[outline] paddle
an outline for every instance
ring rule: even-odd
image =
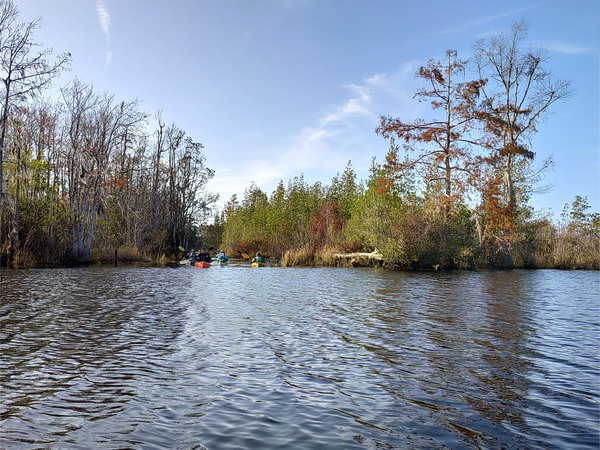
[[[178,249],[183,252],[185,252],[185,248],[183,246],[179,246]]]
[[[245,259],[250,259],[250,257],[247,253],[241,252],[242,257]]]

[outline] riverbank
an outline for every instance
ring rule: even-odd
[[[369,252],[344,252],[337,248],[325,247],[319,249],[303,248],[286,250],[281,256],[269,254],[263,251],[270,265],[289,267],[366,267],[397,271],[480,270],[533,269],[582,270],[600,270],[600,253],[594,258],[591,251],[579,254],[562,250],[560,255],[554,254],[525,258],[518,251],[511,255],[512,265],[496,265],[486,262],[491,258],[473,254],[459,262],[453,260],[444,262],[435,260],[420,260],[416,258],[411,261],[401,263],[385,257],[382,252],[376,250]],[[119,249],[109,248],[92,250],[91,260],[80,260],[51,258],[44,260],[31,254],[21,253],[12,267],[16,269],[73,267],[95,265],[139,265],[163,267],[168,266],[177,266],[184,257],[184,252],[177,252],[169,256],[162,254],[156,257],[152,257],[134,248],[124,247]],[[241,255],[255,252],[230,251],[229,256],[232,262],[250,260]],[[2,268],[7,268],[5,254],[2,258]]]
[[[562,259],[553,254],[545,257],[525,258],[520,253],[510,254],[511,264],[494,264],[487,262],[491,259],[486,255],[474,253],[460,261],[454,259],[446,262],[430,259],[416,259],[406,262],[400,262],[386,258],[380,251],[376,250],[369,252],[343,252],[333,248],[325,247],[320,249],[313,249],[303,248],[286,251],[281,258],[281,265],[289,267],[365,267],[380,268],[395,271],[479,270],[534,269],[581,270],[600,270],[600,251],[594,259],[590,254],[571,255]]]

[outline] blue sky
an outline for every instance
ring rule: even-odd
[[[442,59],[447,48],[457,50],[459,57],[467,58],[476,39],[494,32],[508,32],[512,23],[525,17],[530,25],[527,44],[548,49],[553,74],[571,81],[576,91],[574,97],[553,107],[553,114],[542,124],[531,144],[538,162],[552,154],[556,164],[543,183],[552,186],[549,193],[535,196],[531,203],[539,212],[553,212],[555,216],[578,195],[587,196],[593,211],[600,211],[599,23],[600,9],[596,0],[484,1],[320,0],[16,0],[23,21],[41,17],[41,27],[35,33],[37,41],[57,52],[69,51],[73,56],[72,69],[57,82],[63,84],[75,77],[94,86],[96,91],[114,94],[117,101],[139,99],[143,110],[152,113],[161,109],[164,122],[174,123],[204,145],[208,166],[217,172],[208,189],[221,193],[221,205],[235,193],[240,199],[252,180],[269,195],[278,183],[302,174],[309,183],[320,181],[326,184],[351,161],[360,179],[366,179],[372,158],[382,161],[389,144],[374,132],[381,114],[411,120],[427,113],[427,107],[412,98],[421,85],[413,73],[430,58]]]

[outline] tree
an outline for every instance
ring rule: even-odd
[[[342,222],[347,221],[350,217],[351,209],[356,197],[358,188],[356,180],[356,173],[353,168],[351,161],[348,161],[346,167],[341,175],[338,174],[332,179],[330,187],[328,190],[328,195],[335,203]]]
[[[306,247],[309,241],[308,232],[308,225],[311,219],[315,214],[319,207],[319,192],[312,190],[306,182],[302,173],[301,175],[293,178],[288,183],[286,199],[285,218],[286,225],[293,239],[291,247],[298,248]]]
[[[430,86],[418,90],[416,95],[421,101],[430,100],[432,109],[442,111],[440,118],[429,121],[422,119],[406,122],[400,119],[382,116],[380,125],[376,132],[386,138],[397,136],[403,143],[403,148],[410,156],[403,161],[395,160],[394,164],[397,171],[414,171],[420,174],[426,185],[442,181],[443,188],[439,202],[448,218],[453,204],[463,196],[467,188],[466,179],[472,160],[470,149],[472,142],[468,134],[473,125],[475,109],[480,90],[484,83],[482,80],[463,82],[459,81],[464,74],[466,63],[458,59],[456,51],[447,50],[445,65],[438,61],[431,59],[426,66],[421,66],[415,76],[424,80]]]
[[[577,195],[571,204],[566,204],[561,214],[561,222],[559,226],[552,254],[554,267],[573,269],[572,268],[600,269],[600,213],[587,212],[590,208],[587,197]]]
[[[181,245],[187,246],[193,235],[195,229],[209,217],[212,205],[218,200],[218,194],[208,192],[204,189],[206,184],[214,175],[214,171],[205,166],[206,157],[203,153],[203,145],[183,133],[183,138],[177,147],[169,145],[169,203],[163,206],[170,211],[171,222],[168,226],[171,230],[171,239],[174,247]]]
[[[2,81],[0,95],[1,102],[0,107],[0,228],[2,224],[6,202],[6,194],[4,186],[4,163],[5,145],[12,105],[34,96],[40,92],[69,65],[72,56],[67,53],[62,54],[52,63],[47,60],[53,50],[43,49],[36,51],[41,46],[33,40],[33,33],[39,24],[39,20],[26,23],[18,22],[19,10],[11,0],[0,0],[0,80]],[[19,201],[17,188],[16,194],[10,243],[13,255],[19,244]],[[21,170],[20,151],[16,154],[17,178]]]
[[[270,242],[270,253],[278,255],[282,255],[288,243],[291,239],[289,228],[286,223],[286,190],[282,179],[270,196],[269,201],[269,212],[267,218],[267,227],[269,232]]]
[[[490,151],[485,160],[497,175],[490,174],[502,186],[494,189],[498,193],[494,201],[500,214],[506,216],[505,222],[509,228],[513,228],[519,201],[515,187],[515,177],[519,161],[527,162],[532,160],[535,154],[526,143],[537,130],[537,126],[547,115],[552,104],[571,96],[573,92],[570,81],[555,78],[546,67],[547,55],[543,49],[530,49],[523,51],[520,47],[526,37],[528,28],[526,21],[522,20],[513,24],[510,34],[499,34],[477,40],[474,46],[474,64],[480,78],[487,81],[481,88],[482,100],[478,118],[483,125],[486,136],[481,142]]]
[[[10,205],[12,216],[10,247],[12,251],[11,264],[20,265],[20,256],[27,256],[23,253],[25,242],[31,245],[31,234],[35,228],[41,231],[42,224],[46,222],[47,216],[39,214],[46,204],[52,210],[52,190],[50,182],[50,168],[49,159],[44,158],[56,136],[56,117],[40,104],[15,108],[8,120],[11,132],[5,141],[5,153],[10,156],[5,167],[5,188],[10,195],[9,201],[5,204]],[[22,218],[28,223],[26,239],[22,242]],[[29,214],[22,215],[23,205]],[[49,232],[51,231],[52,217],[50,217]]]
[[[70,65],[71,55],[66,53],[59,55],[54,63],[49,62],[48,57],[52,54],[52,49],[41,49],[36,52],[40,45],[33,40],[33,31],[39,27],[39,19],[26,23],[17,22],[19,11],[11,0],[0,0],[0,79],[2,83],[0,114],[0,196],[4,197],[3,176],[3,161],[4,146],[7,130],[7,123],[12,103],[21,101],[38,93]]]
[[[600,238],[600,214],[586,212],[591,208],[586,196],[576,195],[571,205],[565,204],[561,217],[566,226],[569,231],[596,236],[596,238]]]
[[[97,215],[103,209],[109,184],[112,154],[123,145],[124,131],[142,121],[145,117],[137,110],[137,101],[126,103],[115,103],[113,97],[106,95],[100,96],[94,93],[92,87],[75,80],[68,88],[63,90],[63,96],[67,112],[66,125],[68,137],[65,150],[68,163],[68,190],[70,218],[72,232],[71,255],[73,259],[87,261],[91,260],[91,250]]]

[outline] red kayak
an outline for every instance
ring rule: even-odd
[[[200,261],[195,263],[195,267],[200,268],[208,268],[210,267],[210,263],[204,261]]]

